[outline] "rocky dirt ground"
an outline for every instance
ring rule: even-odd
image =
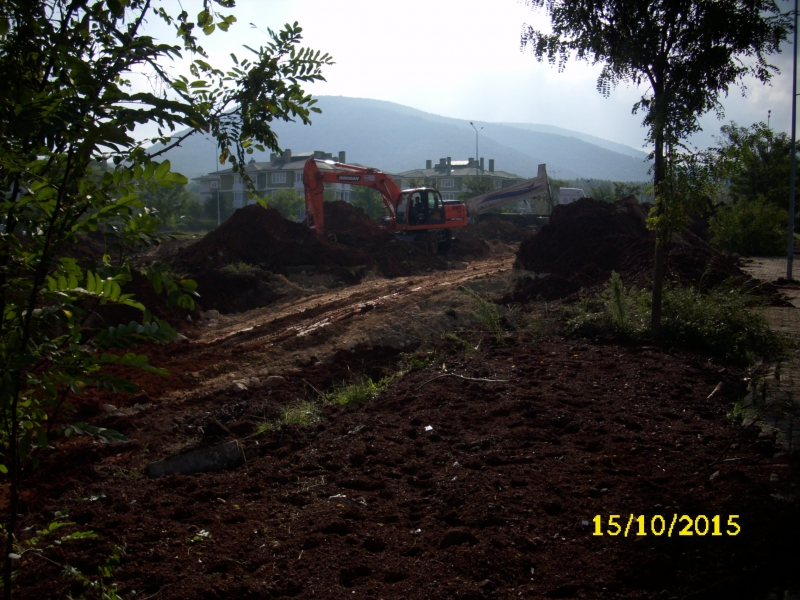
[[[170,378],[127,373],[142,388],[139,395],[87,394],[76,401],[79,418],[124,432],[131,442],[110,445],[75,437],[44,454],[24,493],[26,536],[47,524],[57,511],[68,511],[72,524],[60,532],[94,530],[98,538],[68,540],[43,553],[24,555],[14,591],[21,598],[62,597],[84,591],[77,579],[60,576],[66,563],[93,577],[118,545],[126,549],[111,578],[124,598],[694,598],[765,598],[800,588],[798,461],[750,428],[745,431],[728,417],[745,391],[749,373],[676,348],[561,338],[553,331],[560,303],[537,302],[503,308],[504,318],[525,326],[498,339],[474,314],[480,305],[459,286],[496,298],[510,291],[521,277],[537,276],[511,268],[517,257],[513,248],[388,279],[374,271],[344,285],[310,287],[263,308],[186,322],[182,344],[146,349],[152,363],[170,369]],[[151,461],[236,439],[242,444],[248,461],[236,470],[148,479],[142,469]],[[370,401],[342,406],[323,403],[320,395],[368,376],[374,380],[399,372],[385,390]],[[278,421],[284,408],[306,402],[316,410],[308,425],[263,426]],[[614,536],[609,516],[618,514],[622,532]]]

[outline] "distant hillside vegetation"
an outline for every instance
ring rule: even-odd
[[[439,158],[450,156],[455,160],[463,160],[475,154],[475,133],[469,122],[435,115],[390,102],[357,98],[321,96],[318,104],[323,114],[313,115],[311,127],[296,123],[275,122],[274,127],[282,146],[296,153],[317,150],[331,152],[346,151],[348,162],[372,166],[388,172],[399,172],[424,167],[427,159],[437,162]],[[620,181],[645,181],[649,179],[645,153],[610,141],[546,125],[481,123],[479,151],[486,160],[494,158],[496,169],[530,177],[535,176],[538,163],[546,163],[549,175],[564,179],[582,178]],[[191,178],[216,169],[213,141],[198,134],[164,156],[171,161],[173,168]],[[268,160],[268,155],[255,153],[256,160]]]

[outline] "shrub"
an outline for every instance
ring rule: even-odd
[[[291,221],[296,221],[302,212],[304,205],[304,200],[302,195],[295,189],[283,189],[274,192],[266,198],[267,204],[270,208],[275,208],[285,218]]]
[[[762,316],[751,309],[761,303],[758,298],[729,285],[722,284],[703,294],[695,288],[676,286],[664,290],[662,324],[662,339],[740,364],[751,364],[759,358],[772,359],[783,355],[793,344],[785,335],[773,331]],[[604,291],[596,296],[583,299],[575,315],[567,322],[567,333],[588,336],[615,334],[624,339],[647,339],[651,334],[649,327],[650,295],[646,290],[626,290],[614,272]]]
[[[747,255],[779,255],[786,251],[786,229],[788,221],[787,211],[767,201],[762,195],[753,200],[743,198],[729,206],[721,207],[711,219],[709,227],[712,244],[726,251]]]

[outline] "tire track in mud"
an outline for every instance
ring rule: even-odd
[[[190,348],[182,362],[183,372],[193,372],[199,378],[189,396],[202,396],[223,384],[244,377],[252,376],[266,368],[273,374],[284,374],[296,366],[292,361],[295,356],[306,351],[322,360],[333,354],[346,337],[353,335],[353,329],[343,326],[354,318],[363,317],[371,320],[358,326],[360,333],[388,324],[396,315],[405,314],[412,303],[416,305],[453,290],[456,286],[471,281],[500,275],[510,270],[514,259],[513,254],[503,254],[470,264],[468,270],[440,272],[394,279],[377,279],[354,286],[304,298],[278,307],[268,307],[226,317],[233,322],[206,332],[200,339],[189,342]],[[193,356],[206,356],[211,353],[218,356],[218,369],[196,371],[193,367]],[[285,344],[293,344],[292,340],[302,340],[301,347],[287,348]],[[380,311],[381,317],[377,322],[373,315]]]
[[[311,296],[298,303],[308,305],[298,309],[296,302],[291,308],[274,311],[267,309],[260,310],[258,315],[243,315],[245,321],[227,327],[225,332],[215,331],[207,335],[217,335],[210,339],[201,339],[193,343],[203,347],[220,346],[240,346],[245,349],[266,349],[270,346],[293,337],[304,337],[316,331],[359,314],[363,314],[381,306],[385,307],[416,294],[420,296],[434,294],[438,291],[451,288],[468,281],[504,272],[512,267],[513,255],[501,255],[476,263],[469,271],[435,272],[430,274],[390,280],[379,280],[326,294]]]

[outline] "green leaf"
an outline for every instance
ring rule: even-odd
[[[163,180],[167,173],[169,173],[171,165],[169,160],[164,160],[156,169],[154,175],[154,180],[159,181]]]
[[[163,179],[163,181],[172,183],[180,185],[184,185],[188,184],[188,178],[183,175],[179,173],[173,172],[168,172]]]

